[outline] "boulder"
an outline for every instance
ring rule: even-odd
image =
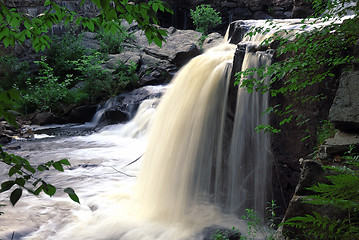
[[[73,108],[63,117],[62,122],[69,123],[83,123],[91,121],[92,118],[95,113],[96,113],[97,109],[97,105],[81,105],[83,106],[78,106],[74,108]]]
[[[84,32],[82,38],[82,45],[86,48],[90,49],[99,50],[101,47],[98,40],[96,38],[96,34],[91,32]]]
[[[218,45],[223,42],[224,37],[220,34],[215,32],[208,35],[206,39],[204,41],[202,47],[203,50],[206,50],[213,47]]]
[[[342,75],[340,79],[339,86],[334,100],[329,112],[329,120],[334,123],[335,127],[341,130],[346,131],[359,131],[359,71],[355,72],[347,72]]]
[[[115,102],[112,106],[104,111],[102,121],[113,124],[126,121],[132,118],[137,110],[139,106],[144,100],[154,98],[158,98],[162,96],[165,92],[165,88],[161,87],[151,86],[145,86],[130,92],[122,94],[116,97]]]
[[[46,111],[42,112],[40,112],[35,115],[31,120],[33,124],[42,125],[44,125],[49,124],[54,122],[55,116],[53,113]]]
[[[153,43],[147,47],[144,43],[144,35],[139,35],[139,33],[135,36],[139,39],[136,40],[140,45],[145,46],[142,50],[147,54],[156,58],[166,60],[174,64],[179,67],[184,65],[188,60],[200,54],[199,39],[202,34],[198,32],[191,30],[177,30],[173,28],[168,29],[169,36],[165,38],[166,42],[162,46],[161,48]]]
[[[177,72],[178,68],[173,64],[168,61],[151,56],[147,54],[143,54],[140,61],[138,73],[140,78],[139,81],[139,86],[152,85],[167,83],[172,79],[173,75]]]
[[[130,65],[134,63],[135,64],[138,66],[141,60],[141,53],[140,51],[136,51],[136,49],[131,49],[118,54],[110,54],[107,56],[109,60],[106,61],[105,66],[106,68],[114,70],[117,68],[119,62],[122,62],[129,66]]]

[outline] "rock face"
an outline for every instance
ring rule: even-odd
[[[332,106],[329,113],[329,120],[335,124],[335,127],[344,131],[359,131],[359,72],[352,72],[344,73],[340,79],[338,90]]]

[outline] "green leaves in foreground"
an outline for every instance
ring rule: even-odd
[[[0,146],[0,161],[9,166],[10,168],[7,174],[11,180],[5,181],[1,185],[0,193],[8,191],[17,185],[17,188],[11,192],[10,197],[10,201],[14,207],[17,202],[18,202],[22,195],[23,189],[27,190],[30,193],[37,196],[42,192],[46,194],[51,197],[56,193],[57,189],[56,187],[48,183],[42,179],[34,175],[40,172],[47,171],[53,168],[54,169],[63,172],[64,170],[64,165],[69,166],[72,164],[66,159],[62,159],[58,161],[49,161],[45,163],[41,164],[37,166],[32,166],[29,161],[16,155],[6,153]],[[80,203],[79,199],[75,192],[72,188],[67,188],[63,191],[75,202]]]
[[[3,0],[0,0],[0,41],[6,47],[13,46],[17,43],[23,44],[27,38],[30,40],[35,51],[43,51],[50,46],[50,39],[47,34],[55,24],[62,24],[67,25],[71,23],[81,24],[84,28],[92,32],[98,29],[102,29],[107,32],[118,33],[121,19],[125,19],[130,24],[135,20],[140,28],[144,30],[149,43],[153,42],[159,46],[165,41],[164,36],[168,36],[166,32],[158,27],[159,21],[156,16],[158,11],[167,12],[173,14],[172,10],[167,3],[157,0],[152,0],[146,3],[136,3],[126,0],[90,0],[97,6],[99,14],[96,17],[90,18],[80,16],[75,12],[65,7],[61,7],[53,0],[45,0],[43,7],[47,10],[36,16],[31,17],[27,14],[21,12],[16,9],[10,9],[5,5]],[[85,1],[81,0],[81,6]]]

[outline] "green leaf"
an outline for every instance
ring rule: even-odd
[[[15,181],[5,181],[7,182],[3,182],[1,185],[0,193],[3,192],[8,191],[15,183]]]
[[[64,170],[62,165],[61,162],[54,162],[53,165],[54,168],[59,171],[63,172]]]
[[[33,193],[35,194],[33,195],[37,195],[36,196],[40,194],[40,193],[43,189],[43,185],[42,185],[36,189]]]
[[[31,165],[24,165],[23,167],[30,172],[34,174],[36,171]]]
[[[16,165],[12,167],[11,167],[8,173],[8,174],[10,177],[19,172],[19,167],[20,166]]]
[[[22,189],[20,188],[15,189],[11,194],[10,197],[10,202],[11,202],[14,207],[15,205],[18,201],[20,198],[22,194]]]
[[[68,159],[61,159],[59,162],[64,165],[66,165],[71,166],[71,165]]]
[[[47,195],[52,196],[56,193],[56,187],[52,186],[54,185],[48,184],[46,182],[42,181],[43,190]]]
[[[24,187],[24,186],[26,182],[24,178],[17,178],[15,181],[16,184],[22,187]]]
[[[99,0],[91,0],[94,4],[95,2],[95,5],[99,8],[101,8],[101,1]]]
[[[45,7],[51,5],[51,1],[50,0],[46,0],[44,4]]]
[[[41,172],[47,170],[48,170],[50,169],[46,166],[42,164],[38,166],[37,169],[37,170]]]
[[[110,4],[110,0],[100,0],[101,6],[104,10],[106,14],[107,12],[108,14]]]
[[[153,39],[155,44],[160,47],[162,47],[162,42],[160,38],[156,37]]]
[[[65,189],[64,192],[67,193],[72,200],[78,203],[80,203],[79,199],[74,190],[73,189],[68,187],[68,188]]]
[[[94,23],[90,20],[91,21],[88,21],[86,26],[88,26],[86,27],[90,29],[89,30],[93,32],[95,28]]]

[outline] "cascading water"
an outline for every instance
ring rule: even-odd
[[[81,206],[67,202],[64,197],[52,198],[49,207],[43,208],[41,200],[26,195],[22,203],[23,210],[32,207],[37,211],[48,213],[51,217],[59,213],[54,222],[47,224],[48,219],[42,215],[36,218],[36,222],[20,232],[25,239],[77,239],[166,240],[174,240],[203,239],[201,232],[204,228],[215,225],[220,225],[228,227],[239,226],[241,233],[246,233],[245,227],[234,215],[221,212],[238,214],[245,208],[253,208],[262,213],[269,193],[270,163],[269,137],[264,134],[255,133],[254,128],[260,123],[267,124],[267,117],[260,118],[267,106],[267,95],[248,94],[244,89],[239,89],[233,130],[228,153],[223,154],[225,133],[227,96],[232,65],[236,45],[224,43],[191,60],[176,76],[159,105],[153,118],[154,104],[146,101],[135,118],[126,124],[107,127],[100,132],[87,136],[66,138],[46,143],[23,149],[17,153],[35,159],[42,154],[52,159],[68,157],[75,167],[67,173],[67,178],[77,184],[75,188],[82,202]],[[253,53],[248,45],[244,59],[242,69],[270,64],[270,54],[266,52]],[[48,178],[61,187],[65,183],[53,172]],[[0,229],[0,237],[9,235],[9,230]],[[144,153],[142,159],[134,164],[129,164]],[[41,153],[29,153],[39,148]],[[151,127],[147,138],[146,135],[148,126]],[[132,176],[138,175],[137,182]],[[144,141],[148,145],[143,149]],[[138,173],[138,164],[142,167]],[[25,219],[33,219],[30,215]],[[44,201],[50,201],[45,197]]]

